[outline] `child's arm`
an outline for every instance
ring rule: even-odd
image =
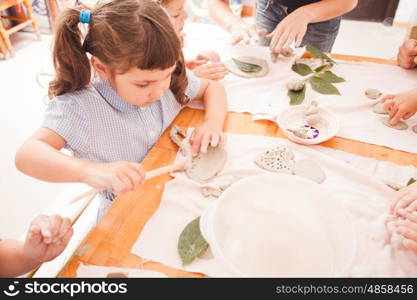
[[[199,151],[206,152],[209,145],[216,147],[223,141],[222,135],[224,122],[227,111],[227,99],[226,92],[222,84],[217,82],[205,79],[201,79],[201,86],[195,100],[204,100],[205,114],[204,122],[194,130],[192,137],[191,135],[192,151],[193,155],[196,155]]]
[[[34,269],[42,263],[49,261],[60,255],[67,245],[73,233],[70,219],[64,219],[57,215],[49,217],[41,215],[36,218],[30,225],[26,239],[24,243],[14,240],[0,240],[0,277],[15,277],[21,275]]]
[[[47,128],[40,128],[19,150],[15,157],[16,167],[23,173],[41,180],[52,182],[78,182],[85,183],[97,189],[112,189],[115,194],[120,194],[136,188],[144,182],[144,171],[141,165],[137,163],[126,162],[104,163],[95,163],[70,156],[60,152],[66,142],[62,137],[53,131]]]
[[[379,102],[384,103],[384,109],[389,112],[390,120],[391,118],[390,124],[394,125],[402,119],[408,119],[416,113],[417,109],[417,89],[414,89],[407,92],[399,94],[393,95],[387,95],[383,97]]]
[[[417,255],[417,213],[415,210],[412,212],[408,212],[404,210],[400,209],[398,214],[405,219],[403,220],[398,220],[396,226],[397,224],[397,233],[404,237],[403,243],[404,247],[405,247]]]

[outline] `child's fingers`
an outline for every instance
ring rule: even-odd
[[[393,125],[397,124],[401,119],[403,115],[403,112],[398,109],[394,109],[395,113],[394,112],[393,116],[390,121],[390,124]]]
[[[417,231],[414,231],[414,230],[404,226],[399,226],[401,227],[397,227],[397,233],[406,238],[412,240],[417,241]]]
[[[408,206],[409,210],[413,211],[417,211],[417,200],[414,201]]]
[[[52,243],[56,242],[59,235],[59,230],[61,226],[62,222],[62,218],[58,215],[53,215],[49,217],[50,221],[51,227],[50,229],[52,234]]]
[[[401,117],[405,120],[407,120],[415,114],[416,113],[411,112],[407,112]]]
[[[204,134],[201,142],[200,150],[202,153],[206,153],[209,145],[210,143],[211,138],[211,134]]]
[[[220,146],[223,147],[226,145],[227,141],[227,135],[224,133],[223,132],[220,136]]]
[[[290,36],[288,32],[284,32],[280,37],[275,47],[274,48],[274,52],[276,53],[280,53],[284,46],[290,38]]]
[[[48,217],[44,215],[40,215],[42,216],[38,216],[35,220],[34,223],[38,225],[41,231],[41,233],[42,239],[44,243],[49,244],[52,242],[52,238],[53,236],[50,228],[51,226],[50,222]]]
[[[405,194],[403,197],[399,198],[397,202],[396,202],[393,210],[394,214],[398,214],[398,211],[406,207],[414,201],[414,197],[408,194]]]
[[[411,221],[415,224],[417,225],[417,213],[415,212],[408,212],[407,210],[403,209],[399,209],[398,212],[398,214],[402,217],[407,219]]]
[[[42,236],[40,226],[39,228],[38,224],[32,224],[29,229],[28,232],[26,240],[27,243],[34,247],[38,245],[42,242]]]
[[[60,241],[60,245],[64,246],[64,249],[73,235],[73,229],[71,226],[66,232],[64,236],[62,237]]]
[[[216,134],[212,135],[212,136],[210,144],[213,147],[217,147],[219,144],[220,140],[220,136]]]
[[[264,37],[266,36],[268,32],[267,29],[263,28],[258,28],[257,31],[258,36]]]
[[[201,145],[203,135],[202,137],[202,135],[200,131],[196,129],[197,130],[194,130],[192,135],[190,139],[191,140],[192,148],[192,155],[195,156],[199,153]]]
[[[383,103],[388,100],[390,99],[394,99],[395,97],[395,95],[391,94],[386,94],[388,95],[384,95],[379,101],[379,102]]]
[[[405,248],[410,249],[408,250],[415,252],[413,253],[417,254],[417,241],[414,241],[410,239],[405,238],[407,239],[404,239],[402,243]]]
[[[63,241],[62,240],[67,233],[71,228],[72,227],[71,220],[68,218],[64,218],[62,221],[61,226],[59,230],[58,239],[59,241]]]
[[[130,171],[127,175],[130,179],[133,184],[133,189],[135,189],[144,182],[144,178],[140,170],[136,169],[135,167],[129,166],[130,167]]]
[[[123,175],[119,175],[112,185],[112,189],[115,194],[118,195],[123,194],[128,191],[132,189],[133,185],[131,181],[127,176]]]

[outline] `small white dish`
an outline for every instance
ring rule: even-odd
[[[335,114],[326,108],[318,107],[317,113],[321,118],[320,122],[312,126],[308,125],[305,114],[309,106],[301,105],[290,107],[284,110],[278,115],[277,122],[286,137],[292,141],[299,144],[310,145],[319,144],[330,139],[336,135],[340,128],[339,120]],[[294,130],[305,127],[311,133],[310,137],[305,139],[297,136],[289,130]]]

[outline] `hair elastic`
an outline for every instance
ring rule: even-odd
[[[91,19],[91,11],[89,10],[81,10],[80,13],[80,22],[82,23],[89,24]]]

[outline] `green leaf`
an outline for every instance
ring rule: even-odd
[[[292,70],[297,73],[301,75],[301,76],[305,76],[314,72],[313,71],[307,64],[299,63],[300,64],[295,64],[292,66]]]
[[[407,186],[408,186],[416,182],[417,181],[413,178],[410,178],[410,179],[407,184]]]
[[[304,101],[305,97],[306,90],[306,86],[304,86],[302,90],[297,92],[291,91],[289,89],[288,94],[288,95],[290,98],[290,105],[299,105]]]
[[[178,252],[181,258],[183,264],[189,264],[193,261],[208,248],[208,244],[203,237],[201,233],[199,224],[200,220],[200,216],[189,223],[184,229],[180,235],[178,243]]]
[[[319,77],[315,76],[309,79],[313,89],[317,92],[321,94],[330,95],[340,95],[340,93],[338,89],[331,83]]]
[[[337,76],[337,75],[330,71],[325,71],[325,72],[317,76],[327,81],[333,83],[337,83],[344,82],[346,81],[342,78]]]
[[[317,74],[318,73],[320,72],[327,67],[329,66],[326,64],[323,65],[318,67],[314,70]]]
[[[336,64],[336,62],[328,56],[325,54],[320,50],[310,45],[308,45],[307,47],[306,45],[306,50],[312,54],[314,56],[330,62],[334,64]]]
[[[245,62],[239,60],[234,58],[231,59],[234,61],[234,62],[242,72],[249,73],[253,73],[258,72],[262,70],[262,67],[256,64]]]

